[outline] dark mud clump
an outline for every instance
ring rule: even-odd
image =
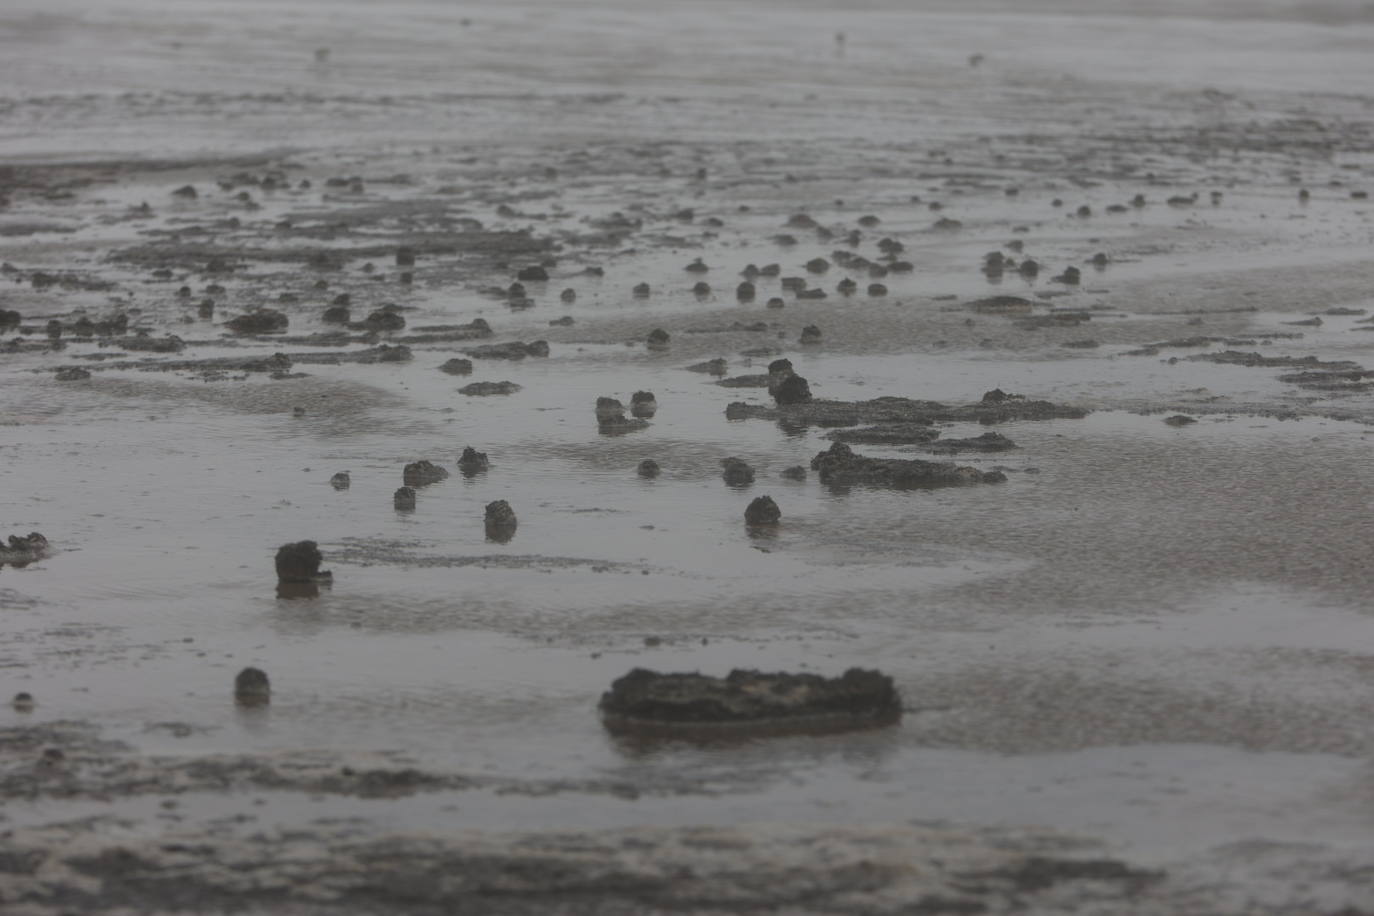
[[[490,463],[486,453],[476,451],[472,446],[464,447],[457,464],[460,471],[465,477],[470,477],[489,469]]]
[[[770,383],[770,377],[765,374],[749,374],[720,379],[714,382],[717,386],[728,388],[767,388]]]
[[[159,338],[142,334],[111,341],[111,345],[132,352],[178,353],[185,349],[186,344],[182,339],[174,335],[169,335]]]
[[[796,465],[784,469],[779,475],[785,479],[796,481],[804,481],[807,476],[807,470],[804,466]]]
[[[836,487],[859,486],[889,487],[899,489],[919,489],[1005,482],[1006,476],[1000,471],[983,472],[975,468],[957,466],[951,463],[926,461],[914,459],[880,459],[857,455],[844,443],[836,442],[826,451],[817,454],[811,463],[811,468],[817,472],[822,483]]]
[[[537,357],[546,357],[550,354],[548,342],[540,340],[527,343],[518,341],[502,344],[495,344],[480,346],[462,351],[468,356],[480,359],[498,359],[521,360],[528,356]]]
[[[413,487],[427,486],[447,479],[450,475],[446,469],[427,460],[422,460],[405,465],[403,472],[403,481],[406,486]]]
[[[785,406],[805,404],[812,400],[809,384],[805,378],[799,375],[792,374],[780,382],[776,387],[773,393],[778,406]]]
[[[1177,414],[1165,418],[1163,422],[1168,425],[1176,427],[1181,427],[1194,424],[1197,422],[1196,418],[1187,415]]]
[[[448,360],[439,367],[439,371],[452,375],[470,375],[473,370],[473,364],[471,360],[459,358],[453,358]]]
[[[515,513],[507,501],[503,500],[496,500],[486,505],[484,516],[485,535],[488,540],[500,543],[506,543],[510,541],[516,532],[517,520]]]
[[[727,485],[733,487],[747,487],[755,481],[755,471],[748,463],[736,457],[727,457],[721,461],[722,469],[722,477]]]
[[[831,431],[827,437],[835,441],[851,443],[882,445],[922,445],[933,441],[940,437],[940,432],[927,423],[901,423]]]
[[[670,335],[664,329],[658,328],[650,332],[646,339],[647,346],[651,350],[664,350],[669,347],[670,339]]]
[[[267,704],[270,700],[271,691],[269,678],[265,672],[255,667],[250,667],[242,669],[235,679],[234,694],[237,704],[248,706],[258,706]]]
[[[784,358],[775,360],[768,365],[767,386],[769,393],[780,406],[808,403],[812,398],[807,379],[795,374],[791,361]]]
[[[501,381],[489,381],[473,382],[458,389],[459,393],[468,396],[496,396],[513,394],[521,390],[521,385],[507,380]]]
[[[714,359],[695,364],[685,367],[687,371],[697,372],[710,375],[721,376],[725,375],[728,370],[728,361],[723,358],[716,358]]]
[[[289,323],[287,316],[281,312],[271,309],[256,309],[234,318],[225,323],[225,327],[237,334],[245,335],[274,333],[286,330]]]
[[[637,468],[638,476],[645,479],[653,479],[659,476],[661,469],[659,463],[651,459],[644,459],[639,464]]]
[[[965,306],[967,310],[982,314],[1022,316],[1029,314],[1033,311],[1034,305],[1032,301],[1017,296],[996,296],[972,301]]]
[[[766,673],[755,670],[734,669],[725,679],[694,673],[661,673],[637,668],[614,682],[598,703],[605,725],[613,731],[661,730],[737,727],[767,731],[777,726],[800,728],[859,728],[896,723],[902,715],[902,703],[891,678],[877,671],[851,668],[837,679],[811,674]]]
[[[465,324],[428,325],[411,328],[413,333],[403,337],[397,338],[398,342],[429,344],[467,341],[490,338],[493,334],[490,324],[482,318],[477,318]],[[369,330],[395,330],[395,328],[374,327],[364,323],[363,328]]]
[[[863,424],[928,424],[936,422],[972,422],[991,424],[1023,420],[1075,419],[1087,416],[1087,410],[1009,394],[994,388],[977,404],[952,406],[937,402],[894,397],[883,397],[866,401],[815,400],[805,403],[770,407],[735,401],[726,407],[726,416],[730,419],[765,419],[784,422],[796,426],[812,425],[832,427],[855,426]]]
[[[744,513],[746,524],[753,526],[775,525],[780,521],[781,515],[780,509],[775,501],[768,495],[758,497],[751,501]]]
[[[384,307],[369,314],[358,326],[361,330],[390,332],[404,329],[406,325],[404,317],[393,307]]]
[[[989,432],[976,437],[944,440],[935,443],[931,448],[933,452],[951,454],[962,451],[993,452],[1000,452],[1018,448],[1013,441],[999,433]]]
[[[625,407],[619,399],[608,397],[598,397],[595,408],[595,413],[599,432],[605,435],[618,435],[646,428],[649,424],[646,420],[637,417],[631,418],[625,416]]]
[[[351,488],[351,476],[349,472],[345,471],[335,473],[330,480],[331,486],[336,490],[345,490]]]
[[[279,582],[301,584],[332,580],[332,573],[319,569],[323,558],[316,542],[308,540],[280,546],[275,557],[275,566]]]
[[[634,393],[631,398],[631,412],[634,417],[645,419],[652,418],[657,410],[656,398],[652,392],[640,390]]]
[[[400,511],[412,511],[416,508],[417,498],[416,490],[409,486],[402,486],[396,490],[393,496],[393,505],[395,510]]]
[[[817,344],[821,342],[822,334],[818,326],[814,325],[808,325],[803,328],[800,335],[799,342],[803,344]]]
[[[7,543],[0,543],[0,566],[9,565],[15,567],[22,567],[46,556],[49,548],[49,542],[45,536],[36,531],[24,536],[10,535]]]
[[[91,378],[91,372],[85,368],[79,367],[64,367],[56,371],[54,378],[58,381],[76,381],[87,380]]]

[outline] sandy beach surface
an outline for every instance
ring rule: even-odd
[[[18,916],[76,913],[377,913],[1368,914],[1374,911],[1374,120],[1374,7],[1354,2],[571,2],[9,2],[0,7],[0,542],[0,660],[0,911]],[[597,700],[629,670],[842,672],[855,666],[890,674],[906,706],[900,722],[862,730],[639,734],[606,729]],[[280,586],[272,561],[280,545],[315,540],[333,582]],[[271,676],[270,704],[235,703],[234,676],[251,665]],[[450,472],[395,508],[406,465],[422,460]],[[806,379],[807,403],[770,394],[769,369]],[[765,494],[781,509],[777,525],[746,526],[745,508]],[[506,500],[519,526],[492,531],[483,507]]]

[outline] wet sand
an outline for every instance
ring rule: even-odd
[[[181,4],[169,15],[129,3],[10,5],[0,14],[0,537],[42,531],[51,547],[31,563],[0,552],[3,696],[30,693],[33,709],[0,708],[0,903],[7,912],[476,912],[1354,913],[1373,911],[1374,24],[1357,4],[903,9],[888,3],[835,13],[816,4]],[[612,736],[597,718],[597,700],[632,667],[723,675],[732,668],[836,674],[875,667],[894,678],[906,709],[900,724],[843,734],[746,735],[705,742]],[[873,459],[950,461],[1001,482],[899,489],[843,485],[810,467],[839,430],[815,405],[778,409],[758,380],[738,388],[688,367],[723,358],[725,379],[767,374],[770,361],[789,359],[819,403],[911,398],[932,436],[853,444]],[[278,591],[273,558],[278,546],[313,539],[333,582]],[[1068,408],[1056,418],[978,422],[985,394],[996,389]],[[642,423],[597,424],[597,399],[653,391],[658,409]],[[404,466],[427,459],[452,473],[416,490],[414,509],[397,511]],[[235,706],[234,675],[254,665],[271,675],[271,703]],[[782,511],[777,526],[750,528],[747,505],[770,495]],[[236,333],[233,319],[270,309],[286,326]],[[486,505],[505,500],[519,527],[492,535]],[[754,482],[730,487],[722,458],[747,461]],[[996,432],[1015,447],[987,452],[957,442]],[[457,460],[467,445],[491,466],[464,473]],[[737,295],[747,266],[780,265]],[[510,382],[505,394],[460,393],[472,383]]]

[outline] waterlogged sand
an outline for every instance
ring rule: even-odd
[[[820,4],[177,4],[175,8],[19,2],[0,13],[0,307],[21,317],[0,330],[0,535],[45,533],[47,557],[0,568],[0,689],[34,695],[32,711],[0,707],[0,908],[7,913],[134,912],[437,913],[441,912],[1374,913],[1374,656],[1370,656],[1374,318],[1374,24],[1357,4],[1072,4],[826,10]],[[722,675],[735,667],[837,674],[856,665],[894,677],[907,711],[900,724],[871,731],[678,741],[610,735],[595,714],[601,692],[634,666]],[[868,457],[956,461],[1006,481],[935,489],[841,488],[782,476],[833,444],[814,412],[770,414],[766,388],[721,386],[688,366],[723,357],[726,377],[758,375],[786,356],[819,400],[908,398],[945,404],[931,443],[853,445]],[[272,553],[303,538],[318,541],[335,582],[312,596],[277,591]],[[993,388],[1089,413],[982,426],[968,409]],[[595,400],[648,390],[659,407],[643,428],[598,430]],[[475,346],[547,340],[548,356],[474,360],[470,376],[438,371]],[[395,511],[404,465],[424,458],[453,472]],[[766,275],[738,302],[743,268],[773,264],[827,297],[802,300]],[[391,303],[404,329],[346,328],[321,319],[342,294],[356,323]],[[270,705],[235,707],[233,678],[251,664],[271,675]],[[235,336],[226,322],[262,306],[287,316],[284,332]],[[487,540],[482,507],[508,500],[519,523],[509,542]],[[939,444],[993,431],[1016,448],[937,456]],[[783,512],[776,529],[746,529],[744,507],[766,493]],[[1038,278],[982,270],[989,251],[1040,263]],[[724,457],[753,466],[753,485],[726,486]],[[458,473],[464,446],[488,453],[489,470]],[[507,293],[519,270],[543,263],[550,278]],[[466,396],[472,382],[514,382],[511,394]],[[836,250],[910,271],[835,264]]]

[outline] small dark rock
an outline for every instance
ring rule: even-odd
[[[0,544],[0,567],[7,564],[18,568],[43,558],[47,553],[49,542],[41,533],[33,532],[25,536],[9,535],[7,544]]]
[[[476,451],[472,446],[464,447],[457,464],[458,468],[466,478],[489,469],[490,465],[488,457],[486,453]]]
[[[403,481],[406,486],[413,487],[427,486],[447,479],[450,475],[446,469],[427,460],[422,460],[405,465],[403,472]]]
[[[332,573],[320,570],[322,555],[316,542],[307,540],[281,546],[276,553],[275,566],[279,582],[296,583],[314,582],[331,579]]]
[[[854,728],[898,722],[902,713],[902,702],[891,679],[879,672],[852,668],[836,679],[813,674],[768,673],[735,669],[724,679],[693,673],[664,674],[639,668],[616,680],[598,704],[606,727],[613,730],[693,729],[726,726],[750,726],[767,730],[776,726]]]
[[[656,478],[661,473],[660,465],[652,459],[644,459],[639,464],[637,468],[637,473],[641,478],[650,479]]]
[[[641,418],[651,418],[655,415],[657,408],[656,398],[652,392],[644,391],[636,391],[631,398],[631,412],[633,416]]]
[[[224,325],[236,334],[261,334],[272,333],[285,330],[289,323],[286,315],[278,311],[270,309],[257,309],[233,318]]]
[[[728,370],[728,362],[723,358],[717,358],[686,367],[687,371],[691,371],[696,372],[719,376],[724,375]]]
[[[976,437],[960,439],[942,439],[934,443],[930,448],[932,452],[944,454],[952,454],[962,451],[997,452],[1011,450],[1017,448],[1014,442],[1005,436],[995,432],[988,432]]]
[[[377,331],[397,331],[405,328],[406,322],[403,316],[393,308],[385,307],[369,314],[361,324],[366,330]]]
[[[330,483],[335,490],[345,490],[350,488],[351,484],[351,478],[350,473],[345,471],[335,473],[331,478]]]
[[[815,344],[821,342],[821,332],[818,326],[814,325],[808,325],[802,329],[799,340],[803,344]]]
[[[1190,425],[1198,422],[1195,418],[1187,415],[1177,414],[1172,416],[1165,418],[1163,422],[1170,426],[1179,427]]]
[[[888,293],[888,289],[884,284],[878,283],[870,283],[867,288],[867,294],[871,297],[885,297]]]
[[[751,526],[774,525],[778,523],[781,517],[780,509],[774,500],[768,495],[756,497],[747,507],[745,513],[746,523]]]
[[[721,460],[723,471],[722,477],[727,485],[733,487],[743,487],[751,485],[754,481],[755,477],[754,469],[743,460],[733,457],[729,457]]]
[[[659,328],[651,331],[647,337],[647,344],[650,350],[660,350],[668,348],[670,339],[669,334],[664,330]]]
[[[473,370],[473,364],[471,360],[460,358],[453,358],[448,360],[438,368],[440,371],[451,375],[470,375]]]
[[[497,500],[485,505],[484,524],[487,539],[500,543],[505,543],[512,539],[517,527],[517,518],[508,502],[504,500]]]
[[[393,496],[393,504],[396,511],[413,511],[416,507],[416,490],[408,486],[402,486],[396,490]]]
[[[543,282],[549,280],[549,275],[544,267],[537,265],[533,265],[524,268],[519,271],[517,275],[517,280],[524,282]]]
[[[804,466],[796,465],[784,469],[780,474],[784,479],[802,481],[806,479],[807,475],[807,470]]]
[[[778,383],[772,392],[777,404],[782,405],[802,404],[811,401],[812,397],[807,380],[803,377],[795,374],[791,374]]]
[[[58,369],[54,376],[57,381],[75,381],[91,379],[91,371],[81,367],[66,367]]]
[[[817,471],[821,483],[833,486],[874,486],[904,489],[928,488],[1002,482],[1006,480],[1005,474],[998,471],[983,472],[971,467],[957,467],[953,464],[910,459],[877,459],[855,454],[844,442],[835,442],[829,450],[817,454],[811,463],[812,469]]]
[[[269,678],[265,672],[255,667],[248,667],[241,670],[235,678],[234,691],[236,702],[242,705],[254,706],[267,704],[270,700],[271,691]]]
[[[547,341],[540,340],[527,343],[517,341],[501,344],[493,344],[480,346],[464,350],[465,354],[471,357],[481,359],[498,359],[521,360],[527,356],[540,357],[547,357],[550,351]]]
[[[401,246],[396,250],[395,257],[395,265],[402,267],[410,267],[415,265],[416,261],[416,253],[413,248],[406,246]]]

